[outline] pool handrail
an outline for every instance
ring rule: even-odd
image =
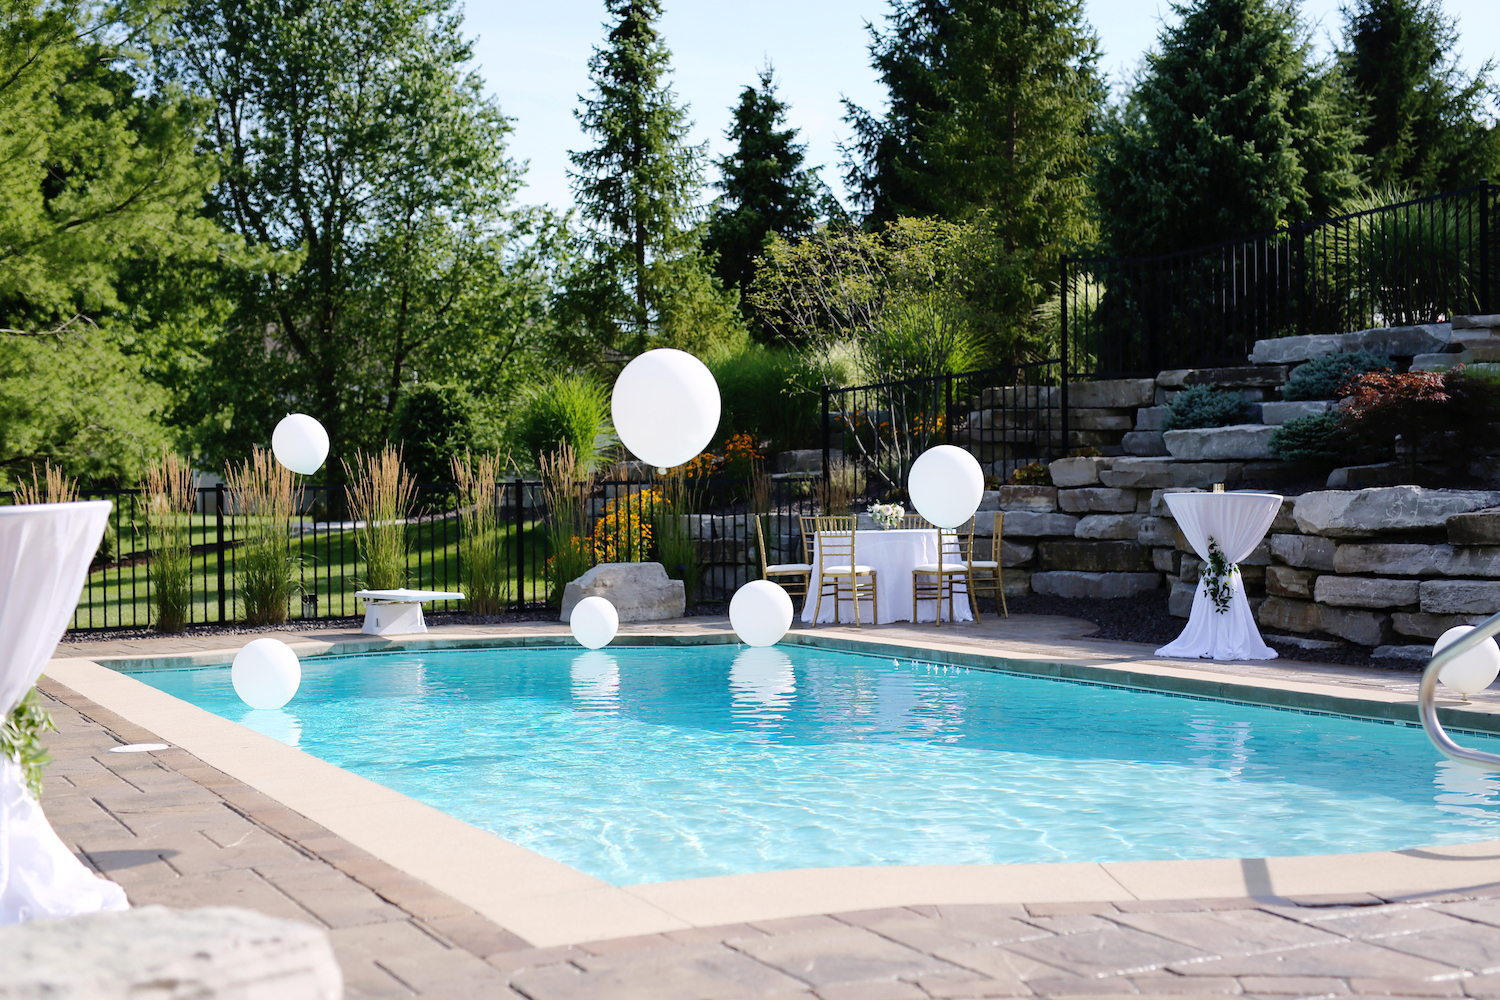
[[[1451,644],[1446,646],[1432,657],[1422,675],[1418,696],[1419,715],[1426,734],[1438,750],[1450,759],[1492,770],[1500,771],[1500,755],[1459,746],[1448,735],[1437,718],[1437,710],[1434,701],[1439,675],[1444,667],[1500,631],[1500,613],[1497,613]]]

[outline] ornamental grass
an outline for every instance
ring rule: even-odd
[[[253,625],[278,624],[287,621],[291,596],[300,590],[297,574],[300,560],[293,554],[289,529],[291,517],[298,506],[299,494],[294,488],[293,474],[275,461],[270,452],[254,446],[250,457],[238,467],[232,466],[225,471],[228,489],[241,516],[239,523],[246,533],[235,557],[240,596],[245,608],[246,623]]]
[[[180,632],[186,626],[190,602],[191,558],[191,520],[196,502],[196,491],[190,469],[174,454],[165,450],[147,467],[142,489],[144,495],[151,555],[150,583],[155,613],[154,627],[161,632]]]
[[[499,484],[503,463],[498,455],[474,456],[466,449],[462,456],[454,456],[451,461],[453,477],[458,489],[462,537],[460,549],[462,588],[465,594],[469,612],[482,615],[498,614],[502,609],[503,596],[508,580],[502,533],[500,529],[502,497]]]
[[[32,466],[32,477],[30,483],[21,479],[16,488],[14,502],[18,504],[32,505],[36,504],[76,502],[78,498],[77,480],[67,478],[60,469],[54,468],[47,460],[39,480],[37,467]]]
[[[592,517],[591,500],[596,483],[594,475],[569,444],[563,442],[556,450],[540,455],[538,461],[543,483],[543,495],[548,511],[547,537],[551,554],[548,560],[548,604],[560,608],[566,584],[580,576],[598,561],[616,561],[609,558],[596,558],[595,542],[591,540]]]
[[[388,590],[402,588],[406,581],[406,516],[413,502],[415,485],[403,464],[399,447],[388,445],[381,451],[372,455],[357,451],[354,464],[344,463],[346,476],[351,484],[348,488],[349,507],[355,520],[358,552],[365,565],[364,578],[357,582],[361,589]]]

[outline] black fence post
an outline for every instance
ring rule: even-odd
[[[829,386],[823,385],[821,392],[822,422],[822,473],[825,488],[830,480],[831,446],[830,401],[831,390]]]
[[[226,611],[226,585],[224,509],[225,491],[224,484],[220,483],[215,486],[217,577],[217,590],[219,617],[219,623],[223,623],[227,620]]]
[[[524,488],[522,479],[518,478],[513,482],[516,491],[515,506],[514,531],[515,547],[517,555],[517,568],[516,609],[521,610],[525,605],[525,558],[523,538],[524,524]]]
[[[954,436],[953,431],[953,381],[954,377],[951,372],[944,372],[945,394],[944,425],[944,440],[946,444],[952,444]]]
[[[1480,264],[1479,299],[1478,306],[1480,314],[1492,314],[1494,307],[1491,282],[1490,241],[1490,210],[1491,196],[1489,179],[1482,179],[1479,186],[1480,202]]]

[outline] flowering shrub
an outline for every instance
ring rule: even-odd
[[[619,495],[608,501],[593,534],[593,554],[596,562],[635,562],[647,559],[653,542],[652,517],[662,500],[659,488],[653,487],[637,492]]]

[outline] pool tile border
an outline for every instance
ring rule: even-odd
[[[922,904],[1122,902],[1206,897],[1280,898],[1373,893],[1386,898],[1412,897],[1500,882],[1500,841],[1362,854],[1257,859],[965,866],[906,866],[798,870],[615,887],[464,823],[398,793],[156,690],[124,672],[225,664],[234,656],[231,649],[177,655],[53,660],[46,672],[51,678],[320,824],[394,867],[450,895],[534,945],[545,947],[750,921]],[[1323,684],[1278,685],[1247,678],[1231,681],[1173,663],[1088,664],[1009,657],[942,646],[940,637],[923,636],[925,645],[799,632],[787,636],[790,644],[887,655],[1085,683],[1401,723],[1416,720],[1413,699],[1373,689],[1358,698]],[[511,636],[430,636],[401,640],[294,641],[300,656],[339,655],[381,651],[572,645],[568,637],[555,633]],[[621,635],[619,645],[671,646],[734,643],[732,634]],[[1500,732],[1500,715],[1488,706],[1443,709],[1445,723],[1478,732]]]

